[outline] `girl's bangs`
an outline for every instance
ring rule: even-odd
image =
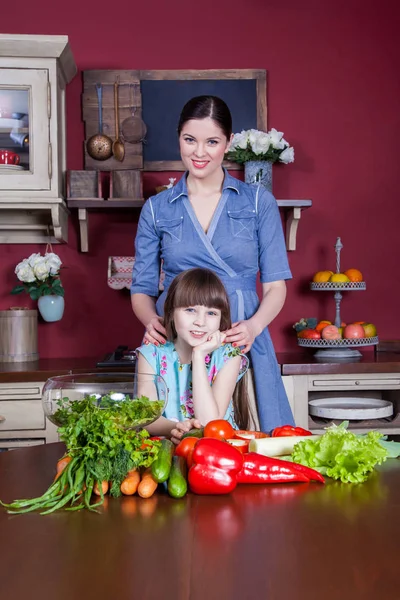
[[[193,306],[205,306],[211,308],[217,308],[223,311],[226,307],[226,299],[224,289],[210,281],[205,282],[200,285],[198,280],[196,281],[186,281],[176,289],[174,304],[175,308],[179,308]]]

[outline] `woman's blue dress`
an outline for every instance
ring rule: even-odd
[[[251,318],[260,306],[256,288],[256,282],[258,271],[262,283],[288,279],[292,277],[288,262],[279,210],[275,198],[265,188],[246,184],[231,176],[225,170],[225,175],[222,194],[206,234],[202,228],[189,201],[185,174],[176,185],[147,200],[141,211],[135,243],[135,257],[131,293],[141,293],[158,298],[156,306],[158,314],[162,315],[167,290],[174,277],[184,270],[199,267],[211,269],[220,277],[229,295],[232,322]],[[253,370],[260,426],[263,431],[268,431],[277,426],[294,423],[268,328],[267,327],[255,340],[249,353]],[[160,296],[158,291],[161,261],[165,275],[164,290]]]

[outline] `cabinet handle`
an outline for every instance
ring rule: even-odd
[[[356,380],[355,383],[355,385],[360,385],[360,381]]]
[[[0,415],[0,423],[5,421],[6,419],[4,416]]]

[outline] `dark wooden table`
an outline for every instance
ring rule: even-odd
[[[399,573],[400,545],[400,461],[390,459],[364,484],[352,485],[330,482],[324,486],[316,484],[290,484],[238,487],[230,496],[202,497],[190,494],[182,500],[173,500],[162,492],[147,501],[136,497],[108,498],[99,515],[84,511],[76,513],[61,512],[46,516],[31,514],[19,516],[9,515],[0,507],[0,596],[2,600],[87,600],[96,599],[131,600],[135,599],[224,600],[259,598],[263,600],[366,600],[373,599],[398,600],[400,593]],[[4,502],[42,494],[53,478],[56,460],[63,454],[63,445],[58,443],[22,449],[0,454],[0,497]]]

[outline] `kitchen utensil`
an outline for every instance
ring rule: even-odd
[[[377,398],[357,397],[331,397],[329,398],[317,399],[309,401],[309,414],[323,418],[350,420],[372,419],[390,417],[393,413],[393,402],[382,400]]]
[[[121,162],[124,160],[125,152],[124,141],[120,138],[119,129],[119,112],[118,89],[118,85],[119,85],[116,81],[114,84],[114,97],[115,119],[116,138],[112,146],[112,151],[115,159]]]
[[[87,142],[87,151],[90,157],[96,160],[102,161],[106,160],[112,156],[112,140],[107,135],[103,134],[102,104],[102,84],[99,83],[95,85],[96,89],[98,101],[99,121],[99,133],[93,136],[91,136]]]
[[[132,92],[131,116],[124,119],[121,125],[121,132],[124,140],[129,143],[139,143],[143,141],[145,137],[147,132],[147,128],[145,124],[141,118],[135,114],[136,110],[134,93],[135,89],[134,85],[129,86]]]
[[[110,373],[99,372],[92,373],[57,376],[49,378],[44,385],[42,393],[42,406],[45,414],[50,421],[58,426],[62,426],[66,416],[75,402],[79,402],[89,399],[100,410],[114,410],[114,421],[118,421],[118,411],[121,404],[126,402],[142,404],[140,421],[132,423],[129,428],[143,427],[160,417],[164,410],[167,402],[167,387],[163,378],[157,375],[140,373]],[[146,398],[143,403],[142,393]]]

